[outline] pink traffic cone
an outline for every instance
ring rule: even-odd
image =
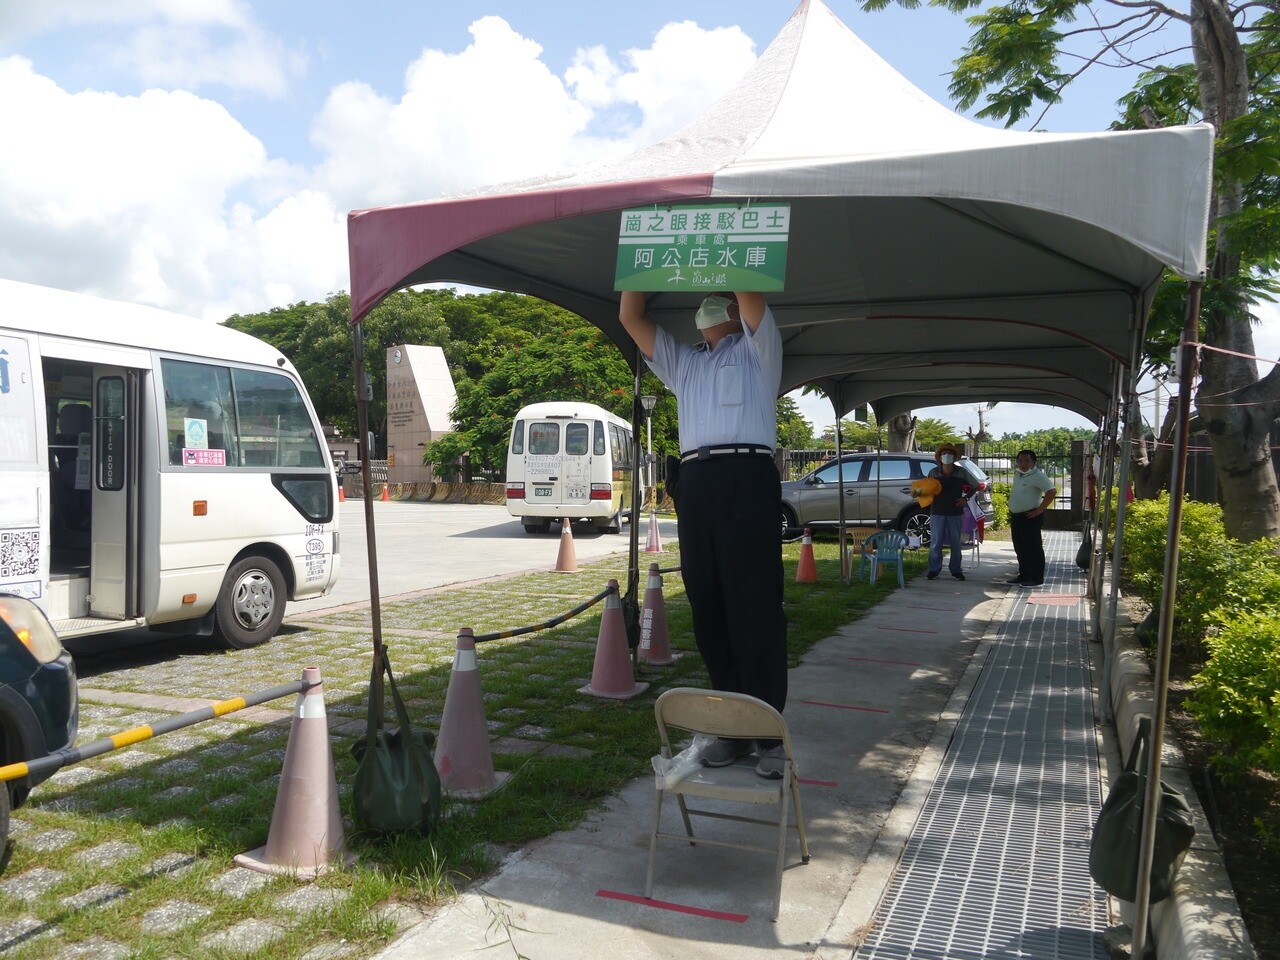
[[[267,842],[264,846],[234,857],[237,864],[262,873],[281,874],[310,879],[339,866],[349,865],[357,859],[346,851],[319,668],[305,667],[301,679],[310,686],[298,695]]]
[[[577,572],[578,568],[571,526],[570,518],[564,518],[562,522],[562,530],[557,559],[554,572]]]
[[[811,533],[807,526],[804,530],[800,555],[797,567],[795,583],[813,583],[817,581],[816,568],[813,551]]]
[[[463,627],[458,634],[455,660],[448,688],[436,747],[435,760],[443,788],[452,793],[465,792],[481,795],[493,790],[498,785],[493,765],[477,663],[473,629]]]
[[[641,628],[638,655],[639,659],[653,666],[664,666],[672,664],[675,659],[670,651],[668,627],[662,589],[662,580],[657,563],[650,563],[640,623]]]
[[[646,552],[651,553],[658,553],[662,551],[657,519],[656,515],[656,511],[651,511],[649,519],[648,538],[648,543],[646,548]]]
[[[628,699],[638,695],[648,688],[649,683],[637,683],[634,678],[619,595],[617,580],[607,582],[610,589],[602,616],[591,682],[577,691],[599,697],[618,699]]]

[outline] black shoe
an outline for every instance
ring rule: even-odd
[[[959,581],[964,581],[966,578],[964,574],[959,572],[954,572],[950,575],[955,579]]]
[[[1043,581],[1032,581],[1020,580],[1017,585],[1024,588],[1031,588],[1038,587],[1043,585]]]
[[[738,739],[719,738],[703,750],[700,758],[703,766],[712,767],[721,767],[733,764],[741,757],[754,752],[754,741]]]
[[[932,580],[936,579],[939,575],[939,573],[934,571],[927,572],[927,579]]]
[[[1010,585],[1020,585],[1022,582],[1022,578],[1020,575],[1003,581]]]

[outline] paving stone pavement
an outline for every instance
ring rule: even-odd
[[[202,809],[249,823],[246,850],[261,842],[271,815],[293,716],[293,697],[242,710],[90,759],[56,773],[12,816],[9,854],[0,877],[0,960],[121,958],[135,954],[141,929],[160,957],[200,955],[237,956],[270,951],[285,937],[294,943],[306,932],[301,960],[340,960],[369,956],[371,948],[326,933],[326,916],[349,905],[351,891],[341,884],[307,884],[231,866],[224,837],[211,847],[201,825]],[[186,637],[172,651],[160,646],[126,668],[82,674],[79,745],[300,677],[304,667],[319,663],[335,757],[364,729],[370,648],[367,609],[313,614],[261,648],[229,652]],[[429,603],[388,603],[384,608],[384,637],[410,708],[428,724],[438,723],[461,623],[492,631],[556,614],[605,583],[568,583],[550,571],[514,606],[496,601],[510,587],[496,584],[488,597],[436,594]],[[528,722],[522,710],[496,709],[488,719],[497,752],[579,756],[590,753],[585,747],[547,742],[548,727]],[[562,657],[595,651],[595,631],[589,627],[559,639],[560,650],[531,659],[525,671],[562,663]],[[371,916],[399,930],[423,920],[422,912],[407,904],[370,905]],[[486,677],[487,701],[496,702],[509,674]],[[498,602],[506,623],[485,623],[475,611],[493,609]],[[339,793],[345,799],[350,787],[339,778]],[[245,900],[255,903],[247,918]]]

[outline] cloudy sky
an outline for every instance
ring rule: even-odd
[[[345,218],[352,209],[419,200],[623,154],[671,132],[700,112],[748,69],[793,10],[793,0],[747,0],[734,4],[652,2],[616,4],[592,0],[462,0],[450,4],[418,0],[313,0],[307,4],[238,0],[4,0],[0,13],[0,276],[160,306],[207,320],[325,296],[348,287]],[[936,9],[862,14],[850,0],[828,0],[829,7],[882,56],[928,94],[947,103],[947,75],[967,33],[960,19]],[[1114,101],[1132,81],[1100,70],[1040,124],[1050,130],[1104,129],[1115,115]],[[988,418],[996,433],[1053,425],[1087,425],[1075,415],[1054,409],[1002,404]],[[1280,354],[1280,320],[1273,314],[1258,336],[1259,354]],[[964,429],[978,424],[972,407],[921,410]],[[803,397],[802,410],[819,429],[832,421],[826,402]]]

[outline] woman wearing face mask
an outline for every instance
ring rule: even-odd
[[[1043,514],[1056,496],[1056,486],[1036,464],[1037,456],[1031,449],[1023,449],[1016,456],[1017,467],[1009,499],[1010,525],[1013,543],[1018,562],[1018,573],[1007,582],[1023,587],[1035,587],[1043,584],[1045,571],[1045,557],[1042,539]]]
[[[961,530],[963,512],[966,508],[968,497],[964,489],[968,481],[967,475],[955,466],[962,452],[954,445],[945,443],[936,448],[935,459],[939,465],[928,474],[940,482],[942,491],[935,496],[930,508],[930,523],[931,539],[927,579],[932,580],[938,577],[942,569],[944,545],[950,548],[949,570],[953,578],[963,581],[965,577],[962,571]]]

